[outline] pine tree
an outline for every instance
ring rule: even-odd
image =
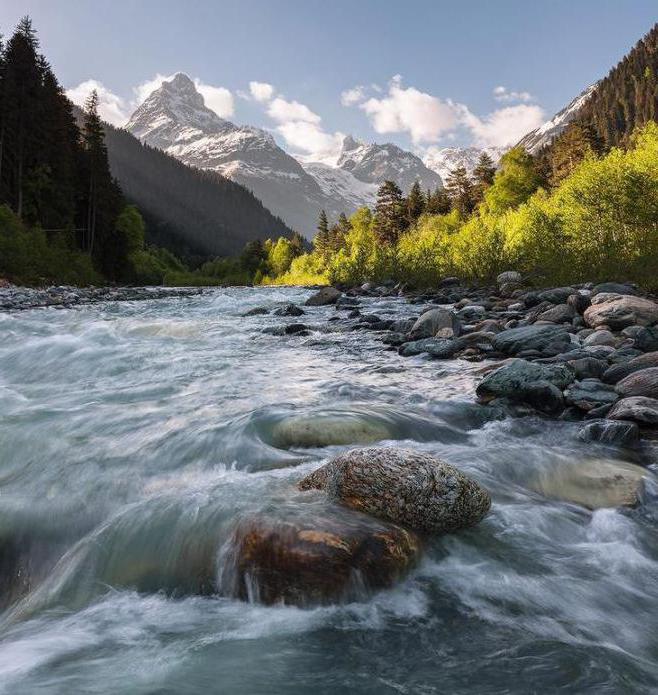
[[[457,210],[462,218],[466,218],[472,211],[475,204],[473,184],[464,166],[460,166],[453,170],[447,178],[445,186],[453,210]]]
[[[556,186],[572,172],[575,168],[588,154],[599,155],[603,150],[603,144],[594,127],[586,123],[573,122],[565,130],[557,140],[551,150],[548,162],[549,172],[549,181],[552,186]]]
[[[428,214],[437,215],[445,215],[450,211],[451,207],[450,199],[445,189],[440,187],[437,187],[433,194],[428,190],[425,210]]]
[[[322,256],[326,256],[329,252],[330,234],[327,216],[324,209],[320,211],[316,234],[313,240],[313,244],[316,251]]]
[[[473,196],[476,204],[482,201],[485,192],[488,187],[492,185],[496,172],[496,168],[492,159],[486,151],[482,151],[476,166],[473,171]]]
[[[425,210],[426,201],[421,188],[419,182],[415,181],[411,188],[406,200],[407,221],[409,226],[415,224]]]
[[[328,242],[329,251],[333,254],[337,253],[342,248],[345,246],[345,242],[346,236],[351,229],[351,225],[345,214],[346,213],[341,213],[338,220],[329,230],[329,244]]]
[[[374,216],[374,233],[380,242],[387,245],[394,245],[407,226],[406,205],[400,188],[392,181],[385,181],[378,190]]]
[[[26,175],[38,157],[39,147],[38,132],[38,106],[41,77],[37,52],[38,44],[36,34],[28,17],[24,17],[19,23],[15,32],[7,44],[4,57],[4,67],[0,131],[2,135],[1,184],[0,192],[2,199],[10,204],[19,217],[23,216],[26,180]]]

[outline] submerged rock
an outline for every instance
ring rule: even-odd
[[[308,306],[318,306],[335,304],[342,295],[340,291],[333,287],[324,287],[315,294],[308,298],[305,303]]]
[[[580,505],[592,510],[604,508],[636,505],[639,501],[642,489],[642,480],[647,474],[646,470],[638,466],[623,461],[592,459],[576,464],[565,464],[542,474],[531,483],[530,487],[544,496]]]
[[[220,582],[220,592],[246,600],[269,604],[281,602],[298,606],[311,606],[365,598],[364,594],[391,587],[413,567],[420,554],[420,543],[411,531],[341,508],[306,518],[274,519],[258,515],[239,523],[229,543],[224,559],[224,570]]]
[[[586,442],[596,442],[609,445],[622,446],[632,446],[638,443],[639,439],[639,429],[636,423],[631,422],[604,420],[596,420],[586,424],[578,433],[578,438]]]
[[[269,310],[265,307],[255,307],[247,311],[242,314],[243,317],[247,317],[259,315],[264,315],[269,314]]]
[[[658,304],[648,299],[636,296],[607,293],[601,293],[592,298],[592,305],[584,312],[584,319],[588,326],[595,327],[605,325],[614,330],[620,330],[628,326],[634,325],[647,326],[658,321]]]
[[[451,532],[477,524],[490,509],[491,501],[489,493],[477,483],[452,466],[438,459],[412,450],[388,448],[354,449],[337,457],[299,483],[300,490],[325,489],[328,497],[348,507],[395,523],[399,523],[421,533],[436,533]]]
[[[370,419],[363,415],[356,413],[330,413],[328,414],[302,415],[291,416],[275,424],[272,430],[271,437],[272,444],[278,448],[286,449],[293,448],[307,448],[324,447],[333,445],[362,444],[374,443],[392,438],[395,434],[382,422]]]

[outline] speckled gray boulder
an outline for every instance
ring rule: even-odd
[[[486,515],[491,505],[490,495],[479,484],[448,464],[428,455],[410,450],[394,448],[366,448],[351,450],[337,457],[298,483],[301,490],[324,489],[330,498],[348,507],[382,519],[402,524],[421,533],[453,532],[476,524]]]

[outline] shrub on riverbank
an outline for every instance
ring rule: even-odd
[[[391,279],[421,288],[435,286],[440,279],[452,274],[472,281],[487,281],[512,266],[548,285],[589,280],[632,280],[650,289],[658,289],[658,124],[651,122],[634,136],[628,149],[613,148],[604,156],[589,155],[553,191],[540,188],[541,179],[531,157],[516,147],[504,156],[493,183],[485,192],[482,201],[471,216],[465,220],[457,209],[443,215],[423,214],[392,242],[378,238],[376,216],[365,208],[352,215],[348,231],[334,250],[322,249],[297,257],[285,273],[268,279],[268,283],[294,284],[339,283],[350,284]]]

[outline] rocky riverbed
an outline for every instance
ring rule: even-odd
[[[389,692],[650,692],[656,688],[658,574],[656,456],[645,400],[651,384],[651,307],[655,301],[630,286],[552,288],[547,295],[510,276],[493,288],[467,287],[452,278],[432,294],[406,293],[399,288],[216,288],[194,295],[0,311],[0,692],[210,692],[220,683],[225,693]],[[611,310],[604,325],[590,315],[599,304]],[[634,307],[609,295],[646,299]]]

